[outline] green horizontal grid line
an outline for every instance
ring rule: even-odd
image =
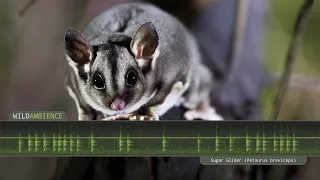
[[[99,139],[121,139],[147,139],[164,139],[162,138],[169,139],[231,139],[229,138],[236,139],[255,139],[253,140],[260,139],[320,139],[320,137],[296,137],[298,136],[292,137],[270,137],[262,137],[264,136],[256,137],[257,136],[249,137],[244,136],[240,137],[231,137],[227,136],[215,137],[196,137],[198,136],[192,137],[173,137],[175,136],[167,137],[162,137],[158,136],[152,137],[143,137],[129,136],[125,136],[119,137],[121,136],[115,137],[117,136],[111,137],[105,137],[97,136],[99,137],[92,136],[94,137],[89,136],[85,136],[77,137],[77,135],[73,136],[69,136],[65,137],[61,136],[60,137],[56,136],[55,137],[51,136],[52,137],[46,136],[47,137],[40,136],[36,136],[37,139],[66,139],[64,138],[71,139],[92,139],[90,138]],[[36,137],[34,136],[29,136],[31,137],[24,136],[20,136],[22,137],[16,136],[18,137],[0,137],[0,139],[18,139],[27,140],[31,138],[33,139]]]
[[[176,154],[179,152],[184,152],[187,154],[201,155],[206,154],[224,153],[233,154],[274,154],[279,152],[283,154],[287,153],[292,154],[299,154],[304,153],[300,150],[306,150],[305,153],[315,152],[319,154],[320,150],[316,150],[311,147],[307,148],[303,147],[303,148],[297,146],[290,142],[290,149],[287,148],[286,143],[276,148],[272,147],[271,142],[269,147],[262,149],[259,147],[251,146],[243,147],[244,143],[239,146],[234,146],[230,147],[227,142],[231,142],[227,140],[222,140],[212,144],[216,144],[215,146],[211,144],[212,145],[206,146],[208,144],[199,140],[196,146],[196,141],[192,142],[191,141],[187,141],[183,142],[191,145],[185,146],[183,151],[179,145],[180,144],[172,143],[171,144],[170,140],[166,140],[157,142],[158,146],[151,146],[147,144],[150,142],[140,143],[136,143],[135,141],[128,138],[125,140],[121,140],[117,143],[112,145],[105,144],[97,148],[94,144],[104,142],[106,143],[107,141],[86,138],[90,140],[88,144],[82,144],[86,141],[80,141],[78,142],[74,141],[74,145],[66,146],[66,144],[61,144],[57,146],[53,147],[48,147],[46,153],[43,147],[38,147],[38,151],[36,151],[34,146],[35,140],[27,141],[25,140],[24,144],[28,143],[28,147],[21,147],[21,143],[13,140],[11,145],[0,149],[0,154],[12,153],[17,154],[33,154],[37,152],[40,154],[68,154],[72,153],[79,154],[90,154],[88,155],[98,154],[102,152],[108,154],[112,152],[118,152],[113,154],[119,155],[124,154],[152,154],[154,155],[159,154],[160,150],[163,154],[171,155],[169,154]],[[161,142],[166,144],[161,146]],[[299,144],[298,140],[295,144]],[[62,139],[59,141],[63,141]]]

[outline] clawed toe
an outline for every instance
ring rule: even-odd
[[[106,117],[100,120],[107,121],[116,120],[116,116],[108,116],[110,117]]]
[[[118,115],[106,117],[100,120],[108,121],[115,120],[127,119],[132,115],[128,115],[122,114],[123,115]]]
[[[130,115],[129,120],[134,121],[142,121],[146,120],[150,121],[155,120],[155,118],[151,116],[131,116]]]
[[[102,119],[100,120],[107,121],[116,120],[127,119],[131,121],[145,121],[143,120],[151,121],[156,120],[156,118],[151,116],[146,116],[136,115],[132,115],[128,114],[130,115],[120,115],[110,116]]]

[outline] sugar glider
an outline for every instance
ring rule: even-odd
[[[145,120],[143,119],[157,120],[171,108],[177,105],[181,105],[187,109],[184,117],[188,120],[198,119],[209,120],[222,120],[222,117],[217,114],[214,108],[210,106],[210,93],[213,85],[211,72],[202,64],[197,44],[194,38],[182,24],[174,17],[150,4],[140,3],[127,3],[112,7],[91,20],[81,32],[69,27],[65,30],[64,44],[67,64],[66,69],[66,81],[68,92],[76,103],[80,120],[104,119],[108,120],[126,116],[130,119]],[[137,112],[143,110],[144,114],[139,116],[133,114]]]

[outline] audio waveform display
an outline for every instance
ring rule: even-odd
[[[236,156],[247,155],[265,155],[269,156],[276,155],[320,155],[320,122],[292,121],[213,121],[156,121],[154,122],[146,121],[48,121],[0,121],[0,155],[3,156],[72,156],[216,156],[232,155]]]

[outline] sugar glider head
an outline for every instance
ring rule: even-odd
[[[146,82],[146,77],[148,72],[152,71],[153,63],[157,54],[157,50],[159,39],[155,27],[149,22],[142,25],[136,32],[133,38],[122,34],[114,34],[107,37],[103,37],[104,41],[93,42],[89,43],[81,33],[69,27],[65,32],[64,45],[68,63],[74,70],[78,80],[80,92],[86,102],[95,109],[107,115],[113,115],[133,112],[137,110],[147,102],[156,92],[149,92],[147,87],[150,83]]]

